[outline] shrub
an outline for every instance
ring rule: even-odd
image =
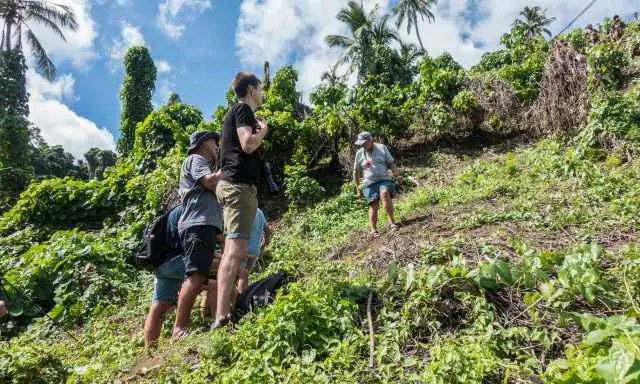
[[[586,128],[580,134],[578,138],[582,145],[591,146],[598,144],[603,145],[608,148],[615,146],[616,142],[623,140],[633,142],[640,142],[640,90],[636,90],[625,94],[615,91],[606,92],[599,96],[593,101]]]
[[[287,165],[285,168],[285,178],[284,182],[285,188],[285,194],[292,206],[297,207],[302,207],[317,202],[323,197],[325,190],[316,180],[308,176],[306,167],[302,165]]]
[[[590,86],[593,88],[603,87],[607,89],[618,89],[622,86],[623,74],[623,69],[629,64],[627,56],[623,50],[615,45],[608,43],[604,43],[596,46],[592,49],[588,57],[588,61],[590,66]]]
[[[153,112],[141,123],[137,125],[135,133],[136,135],[134,147],[134,153],[137,164],[136,169],[141,172],[152,170],[156,165],[157,160],[165,155],[175,146],[184,153],[188,144],[188,133],[194,131],[203,121],[202,113],[194,107],[184,104],[174,104],[165,106],[158,111]]]
[[[430,131],[433,134],[437,136],[447,135],[453,126],[455,122],[455,118],[449,107],[443,103],[435,103],[430,106],[427,115],[427,120]]]
[[[458,112],[463,113],[467,113],[477,108],[478,106],[478,101],[475,95],[471,91],[467,90],[463,90],[456,95],[453,100],[452,103],[453,108]]]

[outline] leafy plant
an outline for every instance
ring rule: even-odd
[[[285,168],[285,178],[284,182],[285,188],[285,195],[294,207],[303,207],[319,201],[325,192],[325,189],[314,179],[308,176],[306,167],[302,165],[287,165]]]

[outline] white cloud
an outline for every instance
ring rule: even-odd
[[[139,28],[124,21],[120,37],[113,40],[111,49],[109,66],[113,72],[120,66],[127,51],[130,47],[137,46],[145,46],[147,45],[143,35]]]
[[[98,58],[94,43],[98,35],[98,28],[91,15],[91,6],[89,0],[56,0],[55,4],[68,5],[73,9],[78,23],[78,28],[76,32],[63,28],[63,32],[66,38],[66,42],[61,39],[49,29],[42,25],[33,23],[32,28],[34,32],[56,65],[60,65],[64,62],[70,62],[76,69],[87,70],[92,62]]]
[[[158,79],[156,89],[155,95],[153,101],[154,107],[159,106],[167,102],[171,93],[175,92],[175,88],[176,86],[175,82],[171,79],[166,77],[161,77],[163,78]]]
[[[326,35],[347,33],[346,27],[334,17],[347,4],[343,0],[242,0],[236,35],[236,42],[239,58],[243,65],[258,71],[265,59],[275,68],[292,61],[299,73],[298,87],[304,92],[306,98],[315,85],[319,84],[322,73],[335,63],[340,51],[328,48],[324,40]],[[476,64],[484,52],[495,49],[499,44],[499,37],[507,31],[521,9],[532,5],[530,0],[440,0],[435,12],[436,19],[434,24],[420,23],[420,34],[427,50],[431,55],[438,55],[446,51],[466,67]],[[559,18],[551,27],[552,32],[558,32],[585,7],[583,0],[539,0],[534,4],[548,9],[547,15]],[[600,21],[605,17],[618,13],[622,15],[637,7],[637,0],[611,0],[607,2],[599,2],[578,21],[577,25]],[[472,13],[475,6],[484,16],[473,23],[462,15]],[[398,31],[404,39],[417,44],[414,30],[409,36],[404,25]],[[377,1],[386,10],[390,9],[389,0]],[[370,8],[375,1],[371,0],[364,3]]]
[[[78,159],[82,159],[84,154],[92,147],[115,150],[115,140],[112,134],[105,128],[100,128],[92,121],[75,113],[65,102],[71,102],[75,101],[74,91],[75,81],[71,74],[60,75],[54,82],[49,82],[33,70],[29,70],[27,74],[27,85],[29,93],[30,121],[40,128],[42,136],[49,145],[61,145]]]
[[[157,72],[160,74],[166,74],[171,72],[172,71],[172,67],[168,61],[164,60],[157,60],[155,64],[157,68]]]
[[[241,5],[240,16],[236,33],[236,42],[239,58],[243,65],[258,69],[265,60],[269,61],[274,69],[288,62],[293,53],[296,57],[294,65],[300,73],[298,86],[302,91],[306,100],[314,86],[319,84],[323,72],[336,62],[340,54],[340,50],[328,48],[324,38],[330,34],[344,34],[348,32],[346,26],[336,19],[336,14],[347,4],[343,0],[244,0]],[[383,8],[387,6],[388,0],[379,1],[365,0],[365,8],[370,9],[377,3]]]
[[[181,15],[189,12],[201,13],[212,7],[210,0],[163,0],[159,5],[159,14],[157,20],[158,25],[162,31],[172,39],[177,40],[182,36],[186,27],[185,23],[179,21]]]
[[[478,62],[483,53],[496,49],[499,45],[500,36],[509,30],[513,21],[518,17],[518,13],[526,6],[536,5],[547,10],[547,17],[554,17],[558,19],[548,28],[554,33],[560,32],[586,5],[583,0],[567,0],[560,2],[556,0],[539,0],[533,4],[528,0],[514,0],[506,2],[499,0],[441,0],[435,12],[435,20],[434,24],[420,23],[420,31],[425,47],[431,55],[438,55],[446,51],[452,54],[454,58],[467,67],[474,65]],[[617,13],[623,14],[630,9],[634,9],[634,3],[638,0],[611,0],[607,2],[598,2],[577,21],[573,28],[599,22],[606,16],[610,17]],[[478,9],[485,15],[474,23],[462,16],[468,13],[474,3],[478,3]],[[401,35],[409,41],[417,44],[414,30],[410,35],[406,35],[406,29],[403,25],[400,31]],[[462,34],[467,34],[470,39],[464,39]]]

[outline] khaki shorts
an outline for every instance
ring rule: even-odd
[[[249,239],[258,204],[256,186],[242,183],[233,183],[223,180],[219,180],[216,190],[216,194],[220,202],[223,206],[223,219],[226,238],[232,239],[237,238],[247,240]]]

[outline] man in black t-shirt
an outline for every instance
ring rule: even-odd
[[[261,145],[268,131],[268,127],[264,121],[256,119],[254,112],[263,102],[263,94],[260,80],[255,75],[240,71],[232,82],[232,86],[239,100],[226,115],[223,125],[220,155],[221,175],[215,192],[223,208],[223,218],[226,237],[224,252],[218,271],[218,294],[216,319],[211,328],[223,327],[229,320],[232,291],[236,280],[241,262],[248,258],[248,243],[258,204],[257,195],[257,186],[261,177],[262,159],[256,151]]]

